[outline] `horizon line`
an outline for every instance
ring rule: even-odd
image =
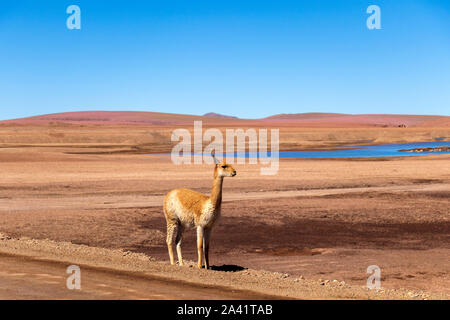
[[[373,115],[381,115],[404,116],[425,116],[446,117],[450,117],[450,115],[440,114],[422,114],[400,113],[349,113],[313,111],[306,112],[286,113],[282,112],[269,115],[261,117],[251,118],[243,118],[230,114],[225,114],[214,111],[210,111],[203,114],[175,113],[177,112],[150,111],[148,110],[116,110],[96,109],[91,110],[85,110],[67,111],[38,114],[14,118],[0,119],[0,121],[7,121],[24,119],[43,116],[55,115],[69,113],[97,112],[108,112],[112,113],[125,112],[134,113],[132,112],[153,113],[159,113],[164,114],[177,115],[194,116],[203,117],[208,114],[213,113],[218,115],[218,117],[222,116],[244,120],[259,120],[264,119],[275,116],[286,115],[319,114],[342,115],[355,116],[360,115],[364,115],[368,116]]]

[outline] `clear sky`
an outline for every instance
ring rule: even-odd
[[[446,0],[319,0],[275,1],[223,0],[143,1],[61,0],[49,1],[0,0],[0,119],[6,119],[57,112],[88,110],[133,110],[196,114],[215,112],[247,118],[263,117],[278,113],[322,112],[363,113],[434,114],[450,115],[450,1]],[[81,30],[69,30],[66,26],[66,7],[76,3],[81,9]],[[377,4],[381,10],[381,30],[369,30],[366,25],[368,5]]]

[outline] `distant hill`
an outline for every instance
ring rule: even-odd
[[[445,116],[423,115],[407,115],[385,114],[356,114],[324,113],[300,113],[296,114],[278,114],[262,119],[268,121],[292,122],[292,123],[317,125],[322,124],[324,127],[336,125],[340,124],[374,126],[401,126],[405,127],[414,126],[419,126],[431,123],[436,126],[442,125],[446,126],[450,118]]]
[[[346,114],[334,113],[296,113],[294,114],[278,114],[264,118],[267,119],[287,119],[291,120],[298,119],[321,119],[326,118],[343,116],[347,116]]]
[[[450,127],[450,117],[442,117],[440,118],[427,121],[420,125],[423,127]]]
[[[206,117],[221,118],[238,119],[238,117],[226,115],[221,114],[212,112],[210,112],[203,115],[204,116]]]
[[[0,121],[0,123],[35,124],[61,123],[84,124],[132,124],[155,125],[162,125],[191,124],[196,120],[201,120],[208,123],[222,122],[231,120],[236,121],[240,119],[220,115],[216,116],[211,115],[205,116],[167,113],[132,111],[80,111],[78,112],[70,112],[50,114],[35,116],[24,118]]]
[[[0,124],[30,124],[45,125],[51,123],[84,124],[91,125],[113,125],[117,124],[156,125],[168,126],[175,125],[190,125],[196,120],[200,120],[207,124],[253,126],[273,126],[338,128],[353,127],[450,127],[450,116],[409,115],[377,114],[363,114],[315,113],[279,114],[261,119],[240,119],[236,117],[210,112],[202,116],[153,112],[125,111],[82,111],[80,112],[72,112],[49,114],[18,119],[0,121]]]

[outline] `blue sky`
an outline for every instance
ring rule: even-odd
[[[133,110],[201,114],[212,111],[247,118],[263,117],[278,113],[321,112],[421,114],[450,115],[450,0],[342,0],[272,1],[220,0],[102,1],[45,1],[1,0],[0,8],[0,120],[57,112],[88,110]],[[66,8],[73,3],[81,7],[82,30],[68,30],[66,26]],[[370,30],[366,27],[367,7],[373,3],[381,8],[381,30]]]

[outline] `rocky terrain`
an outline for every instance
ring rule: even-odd
[[[443,152],[450,151],[450,146],[443,146],[441,147],[428,147],[422,148],[406,149],[400,150],[398,151],[405,152],[413,152],[417,153],[430,152]]]

